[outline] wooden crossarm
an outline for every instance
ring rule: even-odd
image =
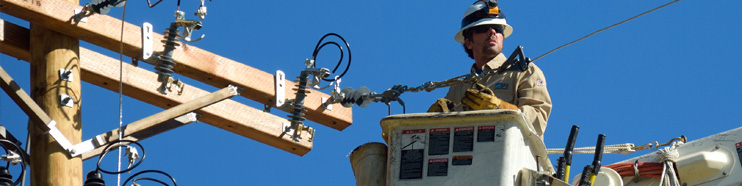
[[[90,16],[86,22],[74,22],[74,9],[83,7],[76,4],[60,1],[0,0],[0,11],[19,18],[78,39],[83,40],[110,50],[118,52],[120,45],[121,20],[110,16],[97,14]],[[190,45],[186,47],[177,47],[172,57],[177,64],[174,69],[176,73],[216,87],[224,87],[231,84],[244,88],[241,96],[251,99],[263,104],[270,105],[274,104],[274,75]],[[319,91],[313,91],[305,100],[304,105],[307,111],[306,118],[317,123],[339,130],[347,128],[352,122],[352,109],[337,105],[333,107],[332,111],[325,109],[322,105],[322,97],[329,98],[330,96]],[[141,27],[126,22],[123,29],[124,33],[123,40],[123,54],[142,61]],[[287,88],[285,94],[288,99],[294,99],[295,93],[291,88]],[[163,51],[164,47],[158,43],[153,46],[154,51]],[[163,40],[164,37],[160,34],[154,33],[154,41]],[[286,81],[286,87],[295,87],[295,82]],[[280,108],[290,113],[292,108]]]
[[[307,136],[302,136],[301,142],[293,142],[289,135],[283,135],[283,123],[291,123],[287,119],[267,113],[232,100],[225,100],[196,111],[201,116],[200,120],[211,125],[283,150],[298,155],[304,155],[312,149],[312,145]],[[170,108],[210,93],[186,84],[182,95],[175,94],[161,95],[156,89],[159,85],[156,73],[123,63],[123,71],[126,75],[122,81],[124,88],[123,94],[133,98],[165,109]],[[119,92],[119,60],[109,57],[81,47],[80,56],[81,80],[112,91]],[[0,52],[7,55],[28,61],[28,34],[25,34],[25,40],[23,33],[29,33],[28,29],[0,20],[0,22],[4,22],[4,28],[0,28],[5,38],[16,38],[12,40],[0,39]]]

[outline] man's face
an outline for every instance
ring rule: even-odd
[[[502,32],[503,28],[499,25],[482,25],[474,27],[468,29],[471,34],[471,37],[465,40],[466,47],[472,51],[474,59],[480,59],[484,58],[489,59],[493,58],[502,52],[503,46],[504,36]]]

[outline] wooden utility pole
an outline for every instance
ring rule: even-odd
[[[79,57],[79,40],[32,23],[30,27],[31,85],[31,96],[42,109],[49,115],[51,119],[56,121],[56,126],[61,132],[73,145],[81,142],[81,93]],[[32,186],[62,186],[83,185],[82,161],[80,157],[73,158],[49,135],[43,133],[35,127],[29,125],[29,133],[31,137],[31,158],[34,162],[31,166],[30,178]],[[60,76],[60,68],[71,71],[71,81],[63,80]],[[63,95],[69,96],[72,103],[70,107],[62,104]],[[78,4],[79,0],[65,0]]]
[[[81,155],[84,159],[97,155],[100,147],[113,139],[116,129],[81,143],[81,99],[80,80],[117,92],[119,81],[124,87],[123,94],[147,103],[166,109],[165,114],[181,105],[188,106],[188,110],[197,113],[200,121],[297,155],[304,155],[312,149],[314,132],[303,132],[298,142],[285,130],[290,120],[228,99],[222,100],[199,109],[191,105],[198,103],[197,99],[211,93],[186,83],[178,94],[160,94],[154,87],[159,87],[160,83],[156,81],[157,73],[126,63],[120,64],[118,60],[78,46],[80,40],[118,52],[123,43],[123,55],[143,61],[142,27],[125,22],[121,28],[121,20],[110,16],[97,14],[89,15],[86,22],[75,22],[75,9],[82,9],[77,0],[0,0],[0,12],[31,22],[31,30],[0,20],[0,52],[31,63],[31,96],[36,104],[17,87],[9,76],[1,78],[0,85],[8,84],[2,88],[15,96],[14,100],[33,120],[33,126],[29,126],[31,157],[31,185],[82,185],[83,175]],[[278,83],[274,75],[193,46],[175,48],[173,59],[177,64],[173,70],[179,74],[218,88],[234,86],[244,90],[240,95],[271,107],[277,99],[294,100],[294,82],[284,80],[283,84]],[[331,108],[333,103],[325,102],[330,95],[318,91],[305,98],[306,119],[310,120],[337,130],[342,130],[352,124],[352,109],[339,106]],[[166,116],[157,114],[156,119],[141,123],[136,122],[126,126],[123,138],[140,140],[193,121],[171,113]],[[71,82],[60,78],[60,70],[70,70]],[[163,45],[152,45],[154,51],[163,51]],[[151,38],[161,40],[165,36],[154,33]],[[127,75],[124,79],[119,80],[119,69]],[[285,112],[293,111],[292,107],[278,107]],[[62,100],[72,102],[68,107]],[[277,97],[281,91],[286,97]],[[77,154],[72,159],[69,154]],[[309,127],[301,130],[314,130]],[[63,94],[71,99],[66,100]]]

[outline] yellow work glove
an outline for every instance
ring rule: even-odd
[[[465,95],[461,102],[469,107],[474,110],[495,109],[507,109],[518,110],[518,107],[514,105],[504,101],[496,97],[493,91],[481,84],[477,83],[473,88],[469,88],[465,93]]]
[[[439,98],[435,103],[430,106],[427,112],[450,112],[452,109],[453,111],[454,106],[453,102],[451,100],[444,98]]]

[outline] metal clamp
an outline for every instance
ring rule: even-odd
[[[201,0],[201,4],[197,11],[194,14],[200,18],[202,20],[204,20],[206,15],[207,15],[207,7],[203,4],[205,4],[205,0]]]
[[[284,105],[286,100],[285,99],[285,74],[282,70],[278,70],[276,71],[275,80],[275,106],[278,108]]]
[[[173,76],[168,76],[166,80],[163,82],[162,83],[160,88],[158,88],[159,92],[163,94],[167,94],[167,91],[171,92],[175,91],[179,95],[181,95],[183,92],[185,85],[183,82],[178,79],[177,80],[172,77]]]
[[[299,124],[296,129],[292,128],[290,123],[283,122],[283,130],[284,134],[289,135],[293,135],[295,130],[296,130],[296,136],[292,136],[294,137],[292,139],[296,142],[300,142],[302,130],[307,132],[308,142],[312,142],[315,135],[316,130],[311,127],[303,125],[304,124]]]
[[[128,160],[128,164],[127,169],[132,167],[132,166],[137,159],[140,159],[140,157],[136,148],[127,145],[125,154],[127,155]]]
[[[321,97],[321,101],[322,105],[326,110],[331,111],[332,111],[332,105],[333,103],[331,98],[323,97]]]
[[[171,77],[169,78],[168,87],[167,85],[168,90],[172,92],[174,88],[178,95],[181,95],[184,89],[185,85],[183,82],[178,79],[173,81],[173,78]]]
[[[88,11],[83,11],[85,10],[78,8],[76,8],[74,9],[75,21],[85,23],[87,23],[87,18],[88,16],[92,15],[92,13]]]
[[[149,59],[154,54],[153,51],[153,25],[147,22],[144,22],[142,26],[142,59],[145,60]]]
[[[11,150],[12,151],[8,151],[8,153],[4,155],[0,156],[0,160],[8,161],[9,162],[13,165],[17,165],[17,164],[22,162],[22,158],[21,158],[20,154],[16,153],[15,152]]]
[[[202,34],[203,35],[199,38],[194,40],[191,39],[192,31],[194,30],[198,30],[202,27],[202,23],[200,21],[194,20],[185,20],[185,13],[181,11],[177,10],[175,14],[176,19],[175,23],[179,26],[183,27],[181,34],[177,36],[185,41],[190,42],[195,42],[200,40],[206,36]]]
[[[68,69],[60,69],[59,72],[60,79],[63,80],[70,82],[74,81],[72,71]]]
[[[681,137],[674,138],[670,140],[666,143],[660,144],[656,141],[652,142],[649,143],[644,145],[633,147],[633,150],[646,150],[648,149],[655,150],[659,149],[659,147],[671,145],[672,143],[676,141],[683,142],[683,143],[687,142],[687,138],[683,135],[679,136]]]
[[[61,94],[60,97],[60,104],[64,106],[71,107],[75,106],[74,105],[74,98],[66,94]]]

